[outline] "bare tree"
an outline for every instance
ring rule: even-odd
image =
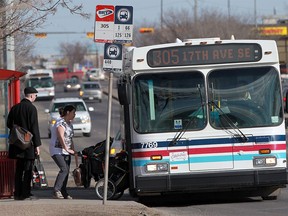
[[[48,15],[56,13],[58,7],[63,7],[68,10],[73,14],[77,14],[84,17],[88,18],[89,14],[83,13],[83,6],[73,4],[71,0],[1,0],[0,5],[0,51],[2,52],[1,56],[3,56],[3,52],[6,46],[6,38],[9,36],[13,36],[16,42],[14,47],[17,62],[16,65],[21,65],[20,60],[30,52],[32,43],[28,39],[32,31],[41,26],[45,22]],[[23,55],[23,52],[26,52],[26,55]],[[1,67],[1,60],[0,65]]]
[[[60,53],[63,55],[62,64],[68,65],[68,67],[71,71],[72,70],[75,63],[79,63],[80,64],[84,63],[84,58],[87,52],[88,46],[89,45],[78,42],[74,42],[76,43],[60,43]]]
[[[229,20],[228,17],[219,12],[211,10],[207,11],[202,11],[195,22],[194,14],[190,11],[186,9],[174,10],[170,9],[164,16],[162,30],[159,23],[143,23],[141,27],[152,27],[155,29],[154,33],[138,34],[140,33],[135,32],[134,45],[140,46],[173,42],[178,38],[182,40],[192,38],[198,38],[219,37],[223,39],[230,39],[232,34],[237,38],[255,38],[256,36],[255,32],[251,26],[249,18],[241,17],[236,17],[230,16]]]

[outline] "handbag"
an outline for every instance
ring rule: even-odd
[[[78,156],[79,155],[75,154],[75,158],[76,168],[74,169],[72,173],[73,175],[74,181],[77,187],[78,186],[82,186],[83,184],[81,176],[81,169],[78,165]]]
[[[32,171],[33,176],[32,179],[33,188],[37,189],[38,188],[46,188],[48,187],[48,183],[44,168],[40,160],[40,158],[41,157],[37,156],[34,162],[34,165]]]
[[[10,132],[9,139],[9,144],[12,145],[16,146],[21,149],[24,150],[31,147],[32,145],[32,140],[33,134],[27,130],[26,129],[14,124],[13,127]]]

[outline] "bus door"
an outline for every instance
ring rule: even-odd
[[[188,172],[189,170],[189,151],[187,144],[188,144],[188,140],[184,139],[181,139],[177,141],[177,146],[169,147],[168,148],[169,159],[170,169],[170,173],[179,173]],[[173,142],[171,139],[170,143]]]

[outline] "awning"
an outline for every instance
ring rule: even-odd
[[[0,80],[7,80],[14,79],[18,79],[26,74],[25,72],[16,71],[3,69],[0,69]]]

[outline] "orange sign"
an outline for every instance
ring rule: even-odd
[[[258,28],[260,35],[269,36],[282,36],[287,35],[287,27],[285,26],[281,26],[279,27],[262,27]]]
[[[36,33],[33,35],[37,38],[46,38],[47,37],[47,33]]]
[[[86,35],[87,38],[94,38],[94,32],[87,32]]]

